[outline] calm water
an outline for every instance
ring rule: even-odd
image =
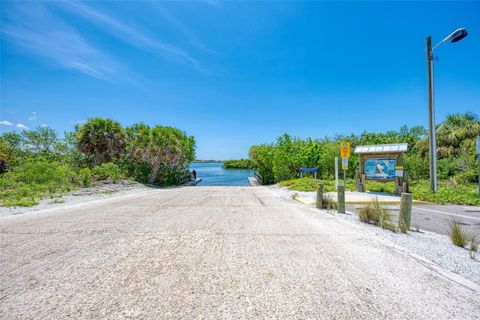
[[[197,173],[197,178],[202,178],[202,181],[197,184],[199,186],[245,186],[249,185],[248,181],[248,177],[253,175],[253,170],[229,169],[222,169],[222,163],[193,163],[189,165],[191,170],[195,169]]]

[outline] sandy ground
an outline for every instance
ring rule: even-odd
[[[266,318],[277,319],[477,319],[480,311],[480,290],[478,286],[386,242],[359,227],[325,213],[284,198],[266,187],[187,187],[134,194],[28,214],[0,217],[1,250],[0,261],[0,313],[4,319],[248,319]]]
[[[415,210],[418,206],[413,206],[412,219],[412,231],[407,234],[385,230],[376,226],[360,222],[354,206],[347,205],[347,214],[337,214],[335,210],[329,212],[337,218],[354,224],[368,232],[372,233],[377,237],[389,242],[423,258],[433,262],[441,267],[468,279],[480,285],[480,253],[477,253],[475,259],[471,259],[469,243],[464,249],[453,245],[449,236],[445,235],[445,229],[448,228],[449,220],[445,220],[445,216],[432,213],[428,216],[421,216],[425,213]],[[316,192],[298,192],[274,185],[268,187],[273,191],[285,199],[293,199],[294,195],[296,200],[303,204],[311,207],[315,207]],[[393,223],[398,224],[398,211],[393,211],[391,206],[386,206],[391,211]],[[434,209],[438,207],[443,211],[453,206],[445,206],[441,207],[432,205],[427,207]],[[478,211],[466,212],[474,217],[478,217]],[[429,224],[419,223],[423,218]],[[430,229],[434,229],[436,232],[427,231],[423,228]],[[421,226],[420,231],[415,231],[417,226]],[[466,222],[466,217],[462,220]],[[461,206],[454,206],[462,208]]]

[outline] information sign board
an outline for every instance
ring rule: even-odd
[[[367,179],[390,180],[396,178],[396,159],[392,158],[367,158],[365,161],[365,171]],[[402,177],[403,175],[403,167],[402,169]]]

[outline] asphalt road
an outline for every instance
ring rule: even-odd
[[[465,231],[480,236],[480,208],[476,207],[456,205],[414,205],[412,208],[412,222],[411,224],[413,228],[419,227],[421,229],[447,235],[449,227],[453,220],[454,220],[461,224]],[[399,210],[399,205],[387,205],[387,207],[395,218],[398,218]],[[362,206],[358,205],[347,205],[347,210],[352,211],[358,210]]]
[[[364,229],[320,211],[282,198],[270,189],[262,187],[188,187],[176,189],[160,190],[85,203],[46,211],[0,218],[0,314],[2,319],[308,319],[477,319],[480,308],[480,290],[387,243]]]

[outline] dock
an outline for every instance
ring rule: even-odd
[[[248,177],[249,185],[252,186],[256,186],[260,185],[260,184],[257,178],[255,177]]]

